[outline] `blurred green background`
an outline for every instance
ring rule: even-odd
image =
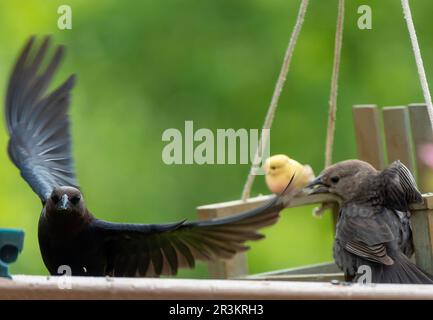
[[[196,219],[196,206],[239,198],[249,167],[245,165],[165,165],[160,158],[165,143],[160,138],[166,128],[178,128],[183,131],[185,120],[193,120],[195,128],[260,128],[268,106],[300,1],[278,0],[159,1],[69,0],[73,15],[73,30],[57,30],[57,9],[65,0],[0,1],[0,100],[4,100],[8,76],[19,50],[30,35],[53,34],[55,42],[67,45],[68,54],[54,84],[60,83],[70,73],[78,74],[78,82],[73,94],[72,109],[74,153],[78,178],[91,211],[100,218],[122,222],[167,222],[185,218]],[[347,1],[334,157],[335,161],[356,157],[351,111],[352,104],[365,103],[392,105],[422,101],[422,96],[399,1],[353,1]],[[317,174],[323,167],[329,89],[333,53],[337,0],[311,0],[273,127],[271,139],[271,153],[285,153],[302,162],[311,164]],[[250,271],[254,273],[332,260],[332,225],[329,213],[319,220],[312,217],[312,207],[284,211],[279,224],[265,230],[266,240],[252,243],[248,254]],[[37,238],[37,223],[41,207],[40,201],[22,179],[6,155],[7,136],[3,126],[0,134],[0,226],[22,228],[26,231],[25,248],[18,262],[12,266],[12,273],[47,274],[39,253]],[[433,1],[412,1],[412,9],[428,78],[433,79],[433,44],[431,15]],[[371,5],[373,13],[373,30],[357,29],[357,7],[362,4]],[[207,277],[207,265],[201,264],[194,270],[181,271],[180,277]],[[257,177],[252,194],[267,193],[263,177]]]

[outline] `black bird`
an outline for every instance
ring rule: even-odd
[[[313,193],[331,193],[341,197],[342,203],[337,224],[333,251],[335,263],[343,270],[347,280],[356,282],[359,278],[358,269],[361,265],[370,267],[373,283],[398,283],[433,284],[433,277],[422,270],[409,260],[414,251],[413,247],[410,220],[409,204],[418,202],[422,202],[422,194],[418,191],[414,178],[410,172],[400,161],[396,161],[380,172],[367,163],[359,160],[347,160],[328,167],[307,188]]]
[[[41,66],[48,50],[50,39],[46,38],[36,52],[32,54],[35,40],[33,36],[25,46],[13,70],[8,87],[5,107],[7,128],[10,136],[8,151],[10,158],[19,169],[22,176],[42,201],[43,209],[39,219],[38,238],[43,261],[51,274],[56,275],[59,267],[65,265],[70,267],[73,275],[98,276],[147,276],[174,275],[181,266],[193,268],[196,259],[207,260],[232,257],[235,253],[249,249],[243,243],[248,240],[257,240],[263,237],[257,230],[275,223],[278,219],[280,210],[284,208],[282,197],[276,197],[262,207],[237,215],[225,218],[190,222],[184,221],[168,224],[130,224],[112,223],[94,218],[87,208],[76,180],[71,152],[71,143],[68,112],[71,92],[76,78],[72,75],[54,91],[47,92],[47,88],[66,50],[61,46],[57,47],[53,57],[43,71]]]

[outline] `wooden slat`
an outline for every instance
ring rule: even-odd
[[[422,195],[423,197],[423,202],[421,203],[415,203],[410,205],[410,211],[412,212],[420,210],[422,211],[425,210],[432,210],[433,208],[433,193],[426,193]]]
[[[409,113],[406,106],[397,106],[393,107],[383,107],[383,119],[388,162],[390,163],[396,160],[399,160],[409,168],[411,172],[414,172],[415,167],[413,157],[413,153],[412,142],[410,136],[410,126]]]
[[[433,274],[433,210],[422,210],[414,212],[411,217],[411,224],[413,232],[413,240],[415,251],[415,256],[416,264],[423,270]]]
[[[341,200],[339,197],[329,194],[314,194],[312,195],[303,195],[295,197],[289,202],[286,203],[286,208],[292,208],[307,205],[319,204],[324,202],[340,204]],[[215,210],[221,210],[221,212],[228,212],[232,209],[236,209],[238,214],[239,213],[246,209],[241,210],[245,204],[243,201],[239,200],[225,202],[205,205],[197,207],[197,211],[202,215],[210,215]],[[423,193],[424,202],[419,204],[414,204],[410,205],[410,210],[418,210],[433,209],[433,193]],[[252,207],[263,205],[275,197],[275,195],[261,195],[253,198],[249,198],[247,203],[253,205]]]
[[[319,274],[335,274],[341,272],[337,265],[333,262],[327,262],[323,263],[315,264],[286,269],[276,270],[268,272],[251,275],[239,278],[242,279],[267,279],[274,278],[280,276],[308,275]]]
[[[181,279],[118,278],[71,277],[70,282],[70,289],[61,289],[58,283],[63,281],[58,277],[36,276],[14,276],[12,280],[0,279],[0,299],[80,299],[84,300],[95,299],[146,299],[150,300],[167,299],[181,300],[186,299],[204,299],[208,300],[221,299],[260,299],[360,299],[433,299],[433,285],[382,284],[368,285],[357,284],[347,285],[342,284],[302,282],[268,281],[238,280],[203,280]]]
[[[232,214],[234,208],[239,211],[236,212],[240,212],[239,210],[246,210],[245,206],[252,208],[259,206],[265,203],[275,197],[275,195],[271,194],[269,195],[262,195],[255,197],[250,198],[245,202],[241,200],[235,200],[212,204],[204,205],[197,207],[199,214],[210,215],[217,210],[223,215],[228,215]]]
[[[232,212],[235,210],[239,213],[245,210],[245,205],[250,204],[252,208],[262,205],[269,201],[275,197],[275,195],[262,195],[248,199],[246,203],[241,200],[237,200],[205,205],[197,207],[197,211],[201,214],[207,215],[211,215],[215,210],[219,210],[223,215],[227,212]],[[302,194],[291,199],[290,202],[286,203],[286,207],[289,208],[297,207],[307,205],[318,204],[324,202],[334,202],[338,203],[342,201],[339,197],[329,194],[320,194],[306,195]]]
[[[426,143],[433,143],[433,133],[431,125],[429,121],[427,106],[424,104],[409,104],[409,111],[411,126],[412,135],[415,149],[416,165],[417,168],[418,186],[422,192],[429,192],[433,190],[428,190],[430,184],[427,178],[431,176],[427,173],[431,172],[431,168],[424,164],[419,155],[420,146]]]
[[[352,107],[358,154],[358,159],[368,162],[377,169],[383,169],[385,164],[384,159],[383,145],[381,136],[380,115],[376,105],[356,105]]]
[[[322,263],[314,264],[298,267],[273,271],[264,273],[257,274],[254,276],[259,276],[280,275],[284,275],[305,274],[332,273],[336,273],[341,272],[337,265],[333,262],[326,262]]]
[[[431,169],[420,159],[419,152],[421,145],[428,143],[433,143],[433,131],[429,120],[427,108],[426,104],[409,104],[409,111],[413,141],[415,148],[415,152],[417,168],[418,186],[422,192],[431,191],[427,189],[431,186],[430,178],[431,180]],[[415,248],[415,255],[416,263],[423,269],[428,272],[433,273],[433,209],[417,211],[412,217],[411,221],[413,232],[413,240]]]
[[[337,272],[335,273],[327,273],[305,274],[288,274],[262,276],[260,277],[252,276],[247,279],[251,280],[272,281],[291,281],[314,282],[328,282],[337,280],[338,281],[344,281],[345,279],[343,272]]]

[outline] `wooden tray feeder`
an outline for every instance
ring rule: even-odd
[[[433,131],[429,120],[427,106],[423,104],[411,104],[407,106],[382,107],[382,111],[375,105],[359,105],[353,106],[353,117],[357,148],[358,158],[368,162],[378,169],[383,169],[387,164],[397,160],[402,161],[412,172],[416,172],[417,181],[419,188],[423,193],[424,203],[411,206],[411,221],[413,232],[416,264],[426,271],[433,274],[433,194],[427,192],[428,184],[425,178],[430,176],[427,173],[432,171],[419,159],[419,150],[422,145],[428,143],[433,143]],[[326,263],[253,275],[248,275],[248,264],[245,253],[239,253],[232,259],[209,263],[209,273],[212,278],[226,279],[231,278],[240,278],[270,280],[325,281],[334,280],[343,280],[343,275],[334,263]],[[239,200],[201,206],[197,208],[199,219],[208,219],[236,214],[249,209],[262,205],[274,195],[267,195],[248,199],[246,202]],[[322,203],[333,203],[334,222],[339,209],[339,199],[334,196],[326,195],[310,195],[293,199],[287,208]]]

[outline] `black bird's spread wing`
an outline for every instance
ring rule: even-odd
[[[69,129],[68,111],[70,99],[70,92],[74,84],[74,76],[70,76],[65,82],[51,92],[46,92],[53,76],[59,65],[64,54],[64,50],[62,46],[57,47],[53,57],[45,69],[41,71],[41,66],[46,55],[49,44],[49,37],[45,39],[35,54],[30,54],[35,41],[33,36],[27,43],[17,61],[10,78],[7,93],[5,109],[7,127],[10,137],[8,148],[9,155],[14,164],[19,168],[21,175],[44,202],[55,186],[63,185],[76,187],[77,185],[74,173]]]
[[[399,161],[396,161],[383,170],[381,174],[384,185],[382,189],[384,193],[383,197],[385,201],[385,206],[402,211],[408,211],[410,203],[422,202],[422,195],[418,189],[414,178],[408,168]]]
[[[393,265],[393,260],[387,255],[387,243],[396,240],[392,229],[384,220],[386,215],[390,215],[394,213],[385,210],[379,213],[375,213],[372,207],[350,204],[343,207],[341,215],[338,224],[336,237],[343,246],[345,250],[359,257],[372,261],[387,265]]]
[[[236,253],[249,249],[243,243],[248,240],[257,240],[264,237],[256,231],[263,227],[274,224],[279,219],[279,212],[284,206],[278,197],[263,206],[237,215],[224,218],[190,222],[183,221],[178,223],[168,224],[146,225],[124,224],[111,223],[100,220],[94,220],[91,225],[103,236],[106,246],[107,263],[106,274],[114,276],[148,276],[173,275],[177,273],[178,268],[186,267],[193,268],[196,259],[205,260],[213,260],[219,258],[230,258]]]

